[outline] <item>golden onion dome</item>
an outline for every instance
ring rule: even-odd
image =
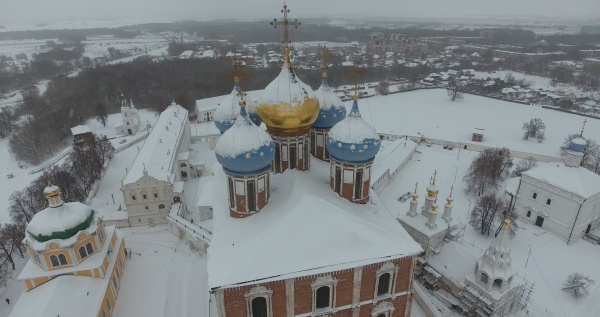
[[[313,90],[299,79],[294,72],[291,66],[289,54],[289,50],[285,49],[285,61],[279,76],[272,81],[264,90],[262,98],[259,100],[256,111],[269,130],[275,130],[285,132],[293,132],[310,127],[315,121],[319,114],[319,102],[317,97]]]

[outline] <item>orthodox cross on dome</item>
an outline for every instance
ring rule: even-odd
[[[437,170],[434,170],[433,179],[432,185],[435,185],[437,173]]]
[[[322,46],[321,48],[320,46],[320,51],[316,57],[321,61],[321,69],[325,71],[327,71],[328,67],[328,62],[332,59],[333,55],[329,53],[328,48],[327,50],[326,46]]]
[[[416,182],[415,185],[414,193],[416,194],[417,192],[418,182]]]
[[[580,135],[580,137],[583,137],[583,134],[587,120],[588,119],[584,119],[582,129]]]
[[[288,14],[290,11],[288,8],[286,3],[284,2],[283,8],[280,12],[284,14],[284,17],[282,21],[278,21],[276,18],[269,24],[276,28],[279,26],[283,26],[284,30],[284,37],[282,42],[284,45],[285,51],[289,51],[289,45],[291,42],[290,27],[297,28],[302,24],[296,19],[292,21],[288,19]]]
[[[229,74],[229,78],[235,82],[240,82],[240,87],[243,80],[253,78],[252,74],[248,71],[244,71],[245,65],[244,61],[240,58],[242,54],[234,48],[233,48],[232,52],[233,56],[231,57],[227,57],[226,61],[233,66],[233,71]]]
[[[355,59],[353,64],[354,64],[353,68],[351,69],[347,72],[348,76],[352,78],[354,82],[354,98],[358,98],[359,83],[360,79],[366,72],[365,66],[361,66],[362,62],[360,58],[356,58],[358,59]]]

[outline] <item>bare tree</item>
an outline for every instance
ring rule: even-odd
[[[9,261],[11,265],[13,270],[15,270],[16,269],[14,259],[13,261],[12,252],[12,242],[9,237],[9,236],[6,232],[6,225],[4,225],[0,227],[0,251],[4,258]]]
[[[513,164],[510,152],[507,148],[496,148],[492,149],[487,149],[483,151],[474,159],[466,173],[464,179],[467,184],[467,192],[475,193],[479,196],[483,194],[488,190],[498,188],[500,180],[502,179],[502,174],[508,174]]]
[[[523,172],[527,171],[537,166],[537,161],[536,159],[530,156],[528,157],[520,160],[516,165],[515,169],[512,173],[512,176],[516,177],[520,177],[521,176]]]
[[[522,129],[525,131],[523,137],[524,140],[528,140],[530,137],[535,138],[537,138],[539,134],[543,134],[546,128],[544,122],[539,118],[535,118],[528,121],[530,122],[525,122]]]
[[[482,196],[478,198],[474,207],[471,213],[469,222],[474,229],[478,230],[481,234],[488,235],[490,234],[490,230],[493,224],[497,217],[497,214],[502,212],[505,208],[503,201],[496,198],[494,194],[487,194],[489,195]]]
[[[380,81],[377,87],[377,93],[381,95],[385,95],[389,94],[389,83],[386,81]]]
[[[594,280],[593,280],[588,276],[586,276],[580,273],[571,273],[563,283],[563,290],[567,292],[576,299],[580,299],[588,295],[589,295],[588,287],[594,284]]]
[[[500,232],[507,217],[510,217],[509,237],[512,239],[516,236],[516,232],[519,228],[517,222],[518,215],[514,212],[509,212],[508,207],[507,209],[503,209],[501,212],[496,215],[498,220],[499,224],[495,232],[495,236],[497,236]]]
[[[6,263],[7,262],[4,262],[0,264],[0,287],[5,287],[10,280],[12,279],[13,273],[13,272]]]
[[[98,122],[100,122],[105,128],[108,118],[108,113],[105,105],[100,102],[97,102],[94,108],[97,118],[96,118]]]
[[[19,252],[20,255],[23,259],[24,255],[24,251],[23,247],[22,242],[25,237],[25,232],[26,228],[25,224],[19,224],[9,223],[4,226],[0,232],[0,239],[4,239],[10,243],[13,250],[16,248]]]
[[[450,80],[446,88],[447,90],[447,96],[453,101],[459,99],[459,100],[464,98],[463,94],[461,90],[463,86],[461,82],[455,79],[451,79],[453,80]]]

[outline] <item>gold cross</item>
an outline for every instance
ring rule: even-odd
[[[322,46],[321,48],[320,46],[320,51],[318,55],[315,57],[320,60],[322,65],[321,68],[321,69],[326,71],[328,68],[328,61],[330,61],[333,57],[333,55],[329,53],[328,49],[324,46]]]
[[[584,119],[584,120],[581,132],[580,137],[583,137],[583,134],[587,120],[588,119]]]
[[[359,83],[361,75],[362,77],[366,73],[366,69],[363,67],[361,67],[362,61],[358,58],[354,60],[354,65],[352,69],[348,70],[347,74],[348,74],[349,77],[353,78],[354,84],[355,97],[359,96],[358,95]]]
[[[235,81],[240,81],[240,88],[244,79],[250,79],[253,77],[251,73],[247,71],[244,71],[245,66],[243,60],[239,58],[242,55],[234,47],[232,51],[233,56],[226,59],[228,63],[233,66],[233,71],[229,75],[229,79]]]
[[[287,6],[285,2],[283,8],[280,12],[284,14],[284,18],[282,21],[278,21],[276,18],[269,24],[276,28],[279,26],[283,26],[284,30],[284,38],[282,42],[284,45],[285,49],[288,49],[289,45],[291,42],[290,36],[290,32],[289,28],[291,27],[298,28],[301,24],[296,18],[291,22],[288,18],[288,14],[290,11]]]

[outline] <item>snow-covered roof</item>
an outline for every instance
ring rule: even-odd
[[[213,192],[213,188],[214,176],[202,176],[199,181],[196,206],[213,206],[213,200],[214,202],[213,196],[214,196]]]
[[[91,131],[91,129],[86,125],[79,125],[72,128],[71,129],[72,135],[78,135],[88,133],[92,132]]]
[[[286,60],[278,76],[264,89],[261,97],[259,100],[259,105],[277,105],[285,103],[290,105],[292,108],[304,104],[305,98],[316,99],[316,95],[310,86],[301,81],[289,66]]]
[[[557,165],[535,168],[525,172],[522,174],[532,178],[543,181],[549,184],[559,188],[578,195],[584,198],[588,198],[600,192],[600,176],[582,167],[575,168],[566,166],[563,164],[557,164]]]
[[[50,316],[73,317],[96,317],[103,303],[106,290],[111,278],[107,276],[104,278],[97,278],[85,276],[65,275],[59,275],[59,276],[27,292],[23,292],[16,303],[9,316],[12,317],[35,317]],[[111,272],[119,252],[111,252],[108,256],[108,266],[107,271]],[[123,237],[117,234],[117,246],[122,242]],[[107,227],[107,232],[110,232],[109,238],[115,229],[112,227]],[[100,259],[103,261],[106,250],[101,254],[98,253],[92,256],[101,255]],[[111,241],[107,240],[104,245],[109,245]],[[33,264],[30,259],[28,265]],[[102,265],[102,261],[100,261],[98,266]],[[91,259],[87,259],[84,263],[88,262]],[[58,271],[51,271],[55,273]]]
[[[138,181],[143,175],[144,167],[148,172],[148,174],[158,180],[166,181],[170,181],[172,170],[173,160],[176,159],[175,154],[179,141],[179,137],[183,132],[186,120],[188,120],[188,111],[179,105],[173,103],[162,112],[159,118],[145,142],[124,180],[124,185]]]
[[[46,271],[32,261],[29,260],[19,275],[17,279],[22,280],[41,277],[54,276],[68,274],[78,271],[88,270],[100,267],[102,264],[110,244],[110,240],[108,238],[103,245],[102,250],[88,257],[78,265],[54,270],[50,271]],[[107,237],[111,237],[116,228],[115,226],[105,226],[105,232]],[[76,242],[76,236],[71,238],[72,242]],[[97,229],[97,226],[93,227]],[[88,232],[90,235],[92,232]]]
[[[398,167],[409,155],[417,146],[415,142],[409,139],[410,140],[402,140],[388,141],[382,140],[380,149],[375,158],[371,172],[371,181],[372,185],[376,181],[388,170],[396,170]]]
[[[208,272],[210,289],[260,281],[278,280],[346,269],[421,253],[421,248],[396,221],[373,192],[371,194],[372,202],[364,205],[354,204],[338,196],[329,186],[329,164],[313,159],[310,171],[301,172],[293,170],[271,176],[272,193],[268,205],[258,213],[242,220],[229,217],[225,174],[215,165],[213,236],[209,253]]]
[[[49,207],[35,214],[27,226],[27,232],[34,236],[51,236],[56,233],[61,233],[74,228],[86,222],[93,211],[91,207],[78,202],[69,202],[57,207]]]

